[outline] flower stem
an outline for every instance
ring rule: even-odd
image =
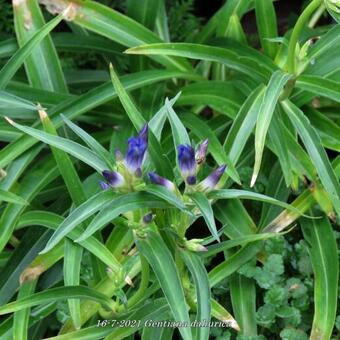
[[[295,56],[296,50],[296,45],[298,42],[299,37],[302,30],[304,26],[314,11],[322,4],[322,0],[312,0],[312,1],[304,10],[298,19],[295,25],[289,41],[288,54],[287,64],[286,66],[289,73],[295,74],[296,70],[296,54]]]

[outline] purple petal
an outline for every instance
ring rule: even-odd
[[[141,137],[131,137],[128,141],[128,149],[125,158],[125,163],[130,173],[134,174],[135,171],[139,168],[141,168],[144,158],[145,153],[148,145],[146,140]]]
[[[107,183],[103,181],[99,181],[99,184],[102,190],[106,190],[110,188],[110,187]]]
[[[196,176],[188,176],[186,179],[186,183],[190,185],[192,185],[196,184]]]
[[[122,175],[117,172],[108,170],[104,170],[102,173],[103,176],[111,187],[120,187],[120,186],[124,185],[125,181]]]
[[[186,178],[189,176],[193,176],[196,175],[196,169],[195,152],[193,148],[189,145],[185,144],[186,145],[179,145],[177,146],[178,154],[178,159],[179,169],[183,177]]]
[[[211,190],[214,189],[217,184],[222,176],[226,168],[226,165],[222,165],[210,173],[210,175],[205,178],[199,185],[200,187],[203,191],[207,190]]]
[[[150,179],[151,183],[164,186],[170,190],[173,191],[175,190],[175,187],[173,183],[167,179],[163,177],[162,177],[157,174],[153,172],[149,172],[148,175]]]
[[[138,135],[138,137],[142,139],[147,143],[148,141],[148,124],[146,123],[140,131]]]

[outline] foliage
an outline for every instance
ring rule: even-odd
[[[0,96],[0,240],[0,339],[117,339],[126,338],[159,339],[337,339],[340,334],[339,284],[340,152],[339,104],[340,100],[340,51],[339,0],[311,0],[285,14],[281,1],[259,0],[226,0],[211,17],[202,17],[205,9],[197,0],[107,0],[103,1],[61,0],[15,0],[12,5],[0,0]],[[206,328],[196,324],[214,322]]]

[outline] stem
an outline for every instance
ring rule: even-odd
[[[308,24],[309,29],[310,28],[314,28],[314,27],[324,12],[326,8],[324,4],[321,4],[320,6],[313,15],[310,20]]]
[[[313,0],[305,9],[300,16],[297,21],[292,32],[289,43],[288,51],[287,68],[288,72],[293,74],[295,73],[295,69],[296,55],[295,57],[296,49],[296,45],[298,42],[299,36],[303,28],[307,21],[315,10],[321,5],[322,1],[323,0]]]

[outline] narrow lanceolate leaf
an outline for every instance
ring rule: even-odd
[[[320,138],[316,131],[310,124],[308,120],[301,110],[288,100],[281,103],[288,116],[297,130],[310,157],[317,171],[321,182],[327,191],[337,213],[340,217],[340,185],[324,149],[321,144]]]
[[[190,139],[185,127],[184,126],[173,109],[168,99],[166,99],[165,103],[167,110],[167,115],[171,126],[174,143],[174,147],[177,148],[178,145],[182,144],[186,144],[190,145]]]
[[[227,327],[230,327],[238,331],[240,330],[239,326],[237,322],[231,314],[220,304],[215,300],[211,298],[211,313],[213,317],[228,324],[229,326]]]
[[[114,310],[115,304],[112,300],[103,294],[91,288],[83,286],[73,286],[71,287],[62,287],[54,288],[34,294],[10,303],[0,307],[0,315],[2,315],[14,312],[30,307],[48,303],[52,301],[56,301],[71,298],[76,298],[88,300],[92,300],[100,303],[109,309]]]
[[[236,273],[230,278],[230,291],[233,309],[233,313],[240,327],[240,331],[242,335],[247,336],[257,336],[256,315],[256,293],[255,284],[254,280],[246,278],[246,277]]]
[[[43,1],[46,5],[47,10],[49,10],[54,14],[61,11],[71,4],[74,5],[70,14],[72,21],[84,28],[106,37],[111,40],[115,41],[124,46],[129,47],[145,44],[161,42],[161,39],[155,34],[144,26],[117,11],[95,1],[88,1],[75,4],[72,0],[56,1],[48,1]],[[163,56],[159,58],[154,59],[168,67],[179,70],[191,70],[190,64],[187,61],[176,58]]]
[[[173,316],[176,321],[184,322],[190,324],[190,320],[185,301],[184,292],[176,266],[171,254],[161,237],[155,231],[149,231],[145,238],[136,237],[136,242],[138,250],[144,255],[152,268],[159,282],[161,288],[170,306]],[[191,331],[190,327],[180,327],[179,330],[184,340],[192,339]]]
[[[30,308],[26,308],[21,310],[14,313],[13,324],[13,340],[28,340],[28,327],[30,315]],[[34,292],[37,280],[32,280],[34,281],[27,282],[21,285],[18,295],[18,300],[31,296]]]
[[[182,251],[181,254],[183,258],[185,263],[189,270],[193,278],[195,285],[196,294],[197,308],[196,320],[199,322],[209,322],[211,317],[210,292],[210,287],[208,278],[206,270],[202,261],[199,256],[191,252],[186,251]],[[198,327],[196,339],[200,340],[209,339],[209,327]]]
[[[173,193],[168,189],[167,188],[160,185],[158,185],[148,184],[143,190],[156,196],[164,200],[183,211],[187,212],[188,213],[189,212],[183,201],[179,200],[181,199]]]
[[[54,147],[51,147],[52,153],[57,164],[60,173],[64,181],[70,196],[73,202],[76,206],[81,204],[87,199],[80,179],[74,166],[67,153]],[[83,248],[69,240],[65,240],[64,267],[64,284],[70,286],[75,285],[79,285],[80,281],[80,268]],[[71,317],[76,328],[80,328],[81,322],[80,300],[76,299],[69,299],[68,304]],[[39,113],[45,131],[55,136],[58,136],[56,129],[44,110],[40,108]]]
[[[23,205],[27,205],[29,203],[24,199],[11,192],[0,189],[0,202],[3,201],[11,203]]]
[[[121,214],[136,210],[142,208],[165,208],[169,207],[169,204],[163,200],[160,200],[159,197],[154,196],[147,193],[139,192],[133,192],[118,197],[104,207],[92,221],[82,235],[75,242],[79,242],[84,240],[103,227],[109,223]],[[68,227],[69,231],[70,229],[69,225]]]
[[[240,109],[229,131],[226,139],[224,143],[224,148],[229,157],[234,164],[237,163],[246,143],[249,138],[256,123],[257,118],[263,99],[265,91],[265,87],[261,85],[253,91],[244,103]]]
[[[311,339],[330,339],[335,321],[337,307],[338,291],[339,272],[338,251],[334,232],[328,219],[324,216],[322,219],[312,220],[301,219],[301,224],[304,237],[308,244],[308,251],[312,263],[314,275],[314,315],[311,333]]]
[[[280,71],[276,71],[272,76],[268,84],[258,116],[257,121],[255,135],[255,161],[253,175],[251,181],[251,185],[252,187],[255,183],[260,169],[265,143],[267,133],[274,110],[282,90],[284,86],[291,77],[291,75],[283,73]]]
[[[264,0],[255,0],[255,9],[258,32],[261,41],[261,45],[265,54],[274,59],[277,51],[277,43],[269,40],[278,37],[277,27],[277,23],[275,9],[272,1]]]
[[[211,205],[209,201],[204,194],[199,192],[194,192],[196,193],[190,193],[190,197],[194,202],[197,206],[201,212],[204,219],[213,237],[219,242],[220,242],[220,238],[219,237],[216,226],[214,216]]]
[[[146,122],[146,121],[135,105],[127,92],[123,86],[119,78],[115,72],[112,65],[110,65],[110,72],[113,85],[124,108],[128,116],[136,130],[140,130]],[[165,153],[157,139],[151,131],[149,131],[149,150],[151,159],[157,170],[160,174],[171,179],[172,175],[171,166],[169,161],[165,155]]]
[[[73,229],[79,225],[79,224],[98,211],[107,203],[111,201],[116,196],[112,191],[108,190],[109,191],[100,192],[96,195],[92,197],[75,209],[72,212],[59,226],[49,241],[44,249],[41,253],[45,253],[50,250],[64,237]]]
[[[111,156],[108,150],[107,150],[99,143],[89,134],[81,128],[75,124],[65,116],[61,114],[61,116],[63,120],[69,128],[83,140],[92,150],[94,152],[104,160],[106,164],[113,166],[113,161]]]
[[[100,173],[108,167],[102,159],[98,157],[96,153],[85,147],[77,143],[62,137],[56,136],[46,132],[19,124],[7,118],[7,120],[11,125],[33,137],[39,140],[48,144],[64,151],[81,160],[85,163],[92,167]]]
[[[59,59],[51,38],[48,34],[34,49],[31,54],[25,61],[26,72],[30,83],[33,87],[58,92],[67,92],[67,87],[61,67]],[[45,25],[45,21],[39,6],[38,0],[31,0],[29,1],[13,1],[14,22],[17,39],[20,47],[21,47],[39,30]]]
[[[34,49],[48,34],[52,30],[56,27],[66,14],[66,11],[52,20],[42,27],[14,54],[0,71],[0,89],[4,89],[20,67],[21,67],[27,57],[31,54]]]
[[[208,274],[211,287],[215,286],[217,284],[232,274],[237,270],[244,264],[254,258],[261,248],[263,242],[259,241],[258,242],[254,242],[243,247],[238,251],[234,254],[212,269]]]
[[[284,202],[278,200],[269,196],[245,190],[233,189],[223,189],[219,190],[214,190],[208,194],[208,198],[215,199],[231,199],[236,198],[243,199],[247,199],[259,201],[279,206],[296,213],[301,214],[303,213],[300,210],[293,206]]]
[[[162,44],[153,44],[135,47],[128,49],[125,53],[132,54],[159,55],[178,56],[194,59],[197,59],[210,61],[214,61],[222,63],[228,67],[243,73],[258,81],[263,81],[269,78],[269,75],[267,71],[264,67],[260,67],[254,60],[244,58],[244,59],[234,52],[223,48],[215,47],[204,45],[185,43],[166,43]]]
[[[315,95],[325,97],[340,103],[340,83],[336,81],[324,78],[320,76],[308,75],[303,75],[298,77],[296,81],[296,87],[301,89],[312,93]]]
[[[56,214],[48,212],[40,211],[30,211],[22,215],[17,225],[19,229],[19,227],[23,227],[33,225],[39,225],[44,226],[53,230],[57,230],[58,226],[62,224],[64,219],[60,216]],[[97,238],[93,237],[90,237],[80,243],[81,246],[86,249],[99,259],[106,265],[114,271],[120,270],[121,265],[109,249],[101,242]],[[82,229],[78,227],[70,232],[67,236],[73,240],[77,239],[83,233]],[[51,250],[46,253],[43,249],[43,253],[38,256],[42,256],[50,254]],[[44,264],[49,263],[49,257]],[[58,244],[52,251],[59,247]],[[63,254],[63,248],[62,250],[62,256]]]

